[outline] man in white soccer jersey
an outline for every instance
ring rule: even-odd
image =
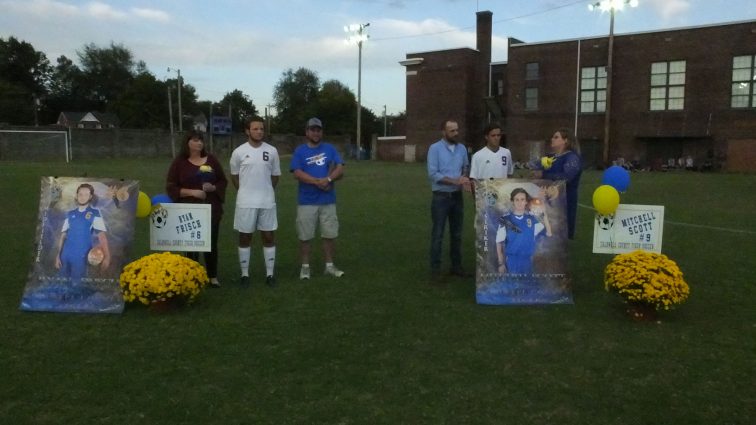
[[[270,288],[276,285],[274,271],[276,252],[274,234],[278,224],[275,196],[275,188],[281,175],[279,155],[277,149],[263,140],[265,134],[263,118],[256,116],[245,118],[244,123],[245,132],[248,136],[248,141],[235,149],[231,155],[230,164],[231,181],[237,189],[236,208],[234,218],[234,229],[239,232],[238,254],[241,271],[240,283],[244,288],[250,285],[249,269],[252,235],[258,229],[262,241],[266,272],[266,283]]]
[[[484,131],[484,136],[487,144],[473,155],[471,163],[470,178],[478,181],[482,180],[500,178],[506,178],[512,175],[514,171],[511,153],[508,149],[500,146],[500,142],[502,134],[501,126],[495,122],[487,125]]]
[[[490,123],[484,129],[484,137],[487,144],[474,154],[471,161],[470,178],[475,181],[472,187],[473,198],[475,198],[476,185],[485,180],[506,178],[513,174],[514,168],[511,152],[507,149],[500,146],[502,133],[501,126],[497,123]],[[487,199],[484,218],[487,222],[480,231],[484,232],[487,228],[487,235],[481,235],[484,241],[488,241],[489,244],[496,239],[499,213],[494,211],[491,204],[497,202],[493,199]],[[488,269],[485,271],[494,273],[498,271],[496,249],[491,246],[483,252],[488,254],[484,263]]]

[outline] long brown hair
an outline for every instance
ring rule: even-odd
[[[203,141],[203,147],[200,153],[200,157],[206,157],[208,154],[205,148],[204,141],[204,137],[203,133],[193,129],[188,131],[187,131],[183,138],[183,142],[179,156],[186,158],[190,158],[190,154],[188,146],[188,142],[193,139],[198,139]]]

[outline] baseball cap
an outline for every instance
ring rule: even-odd
[[[323,128],[322,121],[317,118],[313,117],[308,120],[307,123],[306,127],[308,128],[313,127],[318,127]]]

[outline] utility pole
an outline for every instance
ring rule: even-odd
[[[177,99],[178,103],[179,132],[183,134],[183,124],[182,103],[181,97],[182,87],[182,80],[181,78],[180,69],[177,69],[178,81],[178,95]]]
[[[267,116],[266,128],[268,128],[269,134],[272,134],[272,129],[271,125],[272,117],[272,111],[275,105],[271,104],[267,104],[266,107],[267,105],[266,111],[270,111],[265,113],[270,115]]]
[[[384,127],[383,136],[386,137],[387,135],[387,116],[386,105],[383,105],[383,115]]]
[[[213,104],[211,100],[209,103],[208,128],[208,136],[210,147],[210,151],[214,153],[213,139],[213,135],[212,116]]]
[[[41,105],[40,98],[36,96],[38,95],[33,95],[34,119],[35,127],[39,127],[38,113]]]
[[[174,128],[173,121],[172,104],[171,87],[167,85],[168,102],[170,130],[170,140],[172,156],[174,157],[176,156],[174,140]]]
[[[178,115],[179,133],[183,132],[183,123],[182,104],[181,97],[182,85],[182,81],[180,71],[180,69],[172,69],[177,72],[177,93],[178,111]],[[171,72],[172,70],[169,66],[166,71]]]

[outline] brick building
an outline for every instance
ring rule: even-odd
[[[649,166],[665,163],[671,158],[692,157],[697,167],[703,164],[732,171],[756,171],[756,21],[740,22],[639,33],[618,34],[614,35],[609,159],[624,158]],[[490,44],[481,43],[481,39],[491,39],[491,12],[478,12],[478,50],[460,49],[407,55],[407,62],[414,58],[423,58],[419,64],[407,66],[407,141],[429,139],[428,129],[432,122],[438,138],[438,116],[443,116],[444,108],[459,108],[466,112],[451,110],[451,116],[464,116],[459,125],[466,131],[468,144],[476,148],[482,144],[479,129],[488,120],[499,120],[505,127],[505,142],[516,160],[524,161],[541,155],[548,149],[548,139],[556,128],[565,127],[575,130],[586,165],[603,166],[602,160],[606,101],[606,69],[608,54],[608,36],[529,44],[510,37],[507,63],[492,63],[484,70],[471,70],[476,59],[490,58]],[[482,88],[474,82],[475,77],[487,82]]]
[[[460,136],[464,141],[481,140],[481,129],[487,117],[481,95],[487,93],[489,64],[491,60],[491,46],[492,12],[477,12],[477,49],[466,48],[407,54],[406,59],[399,63],[406,67],[406,129],[407,143],[417,146],[416,160],[425,161],[429,146],[440,138],[443,121],[447,118],[458,120]]]

